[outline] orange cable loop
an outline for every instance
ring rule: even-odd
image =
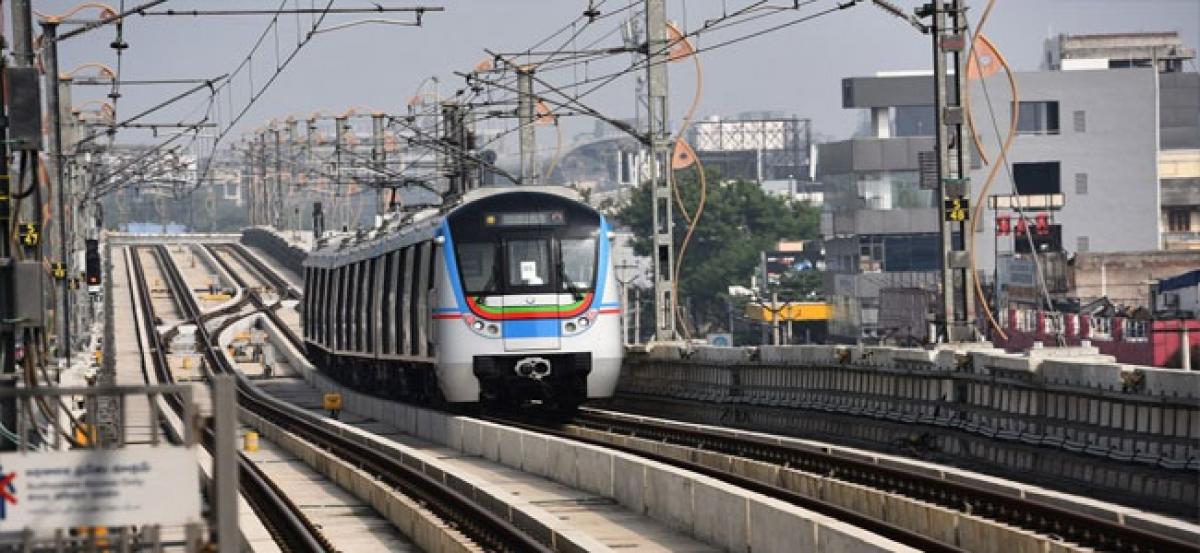
[[[998,158],[991,168],[976,200],[969,236],[969,258],[971,278],[978,297],[983,298],[982,286],[976,269],[977,263],[975,251],[976,234],[986,195],[994,181],[1000,167],[1007,163],[1006,155],[1016,136],[1018,120],[1019,90],[1011,67],[1005,58],[988,39],[980,34],[983,27],[994,5],[995,0],[989,0],[972,38],[969,59],[975,59],[975,39],[981,39],[994,52],[1005,71],[1008,78],[1012,95],[1012,102],[1009,131],[999,151]],[[979,302],[988,319],[1001,337],[1007,341],[1008,337],[987,302]],[[983,160],[983,153],[972,123],[971,131]],[[972,121],[970,115],[971,109],[969,101],[964,101],[968,122]],[[969,90],[969,83],[965,90]],[[964,98],[969,97],[964,93]],[[997,282],[992,286],[998,286]]]

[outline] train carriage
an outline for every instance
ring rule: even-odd
[[[538,402],[568,409],[587,399],[610,397],[615,387],[623,350],[620,339],[618,297],[612,271],[608,223],[602,215],[573,196],[570,190],[554,187],[478,189],[444,212],[429,210],[363,235],[345,239],[312,252],[305,263],[304,335],[311,359],[337,380],[384,395],[420,400],[468,404],[482,401],[511,404]]]

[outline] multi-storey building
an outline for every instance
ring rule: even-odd
[[[1004,168],[987,193],[975,235],[975,268],[986,282],[1028,261],[1030,251],[1053,252],[1061,260],[1080,252],[1151,251],[1188,244],[1200,222],[1200,128],[1200,74],[1176,72],[1182,65],[1162,61],[1169,56],[1185,58],[1194,54],[1186,48],[1134,44],[1139,50],[1084,49],[1098,41],[1060,39],[1047,55],[1047,71],[1019,73],[1018,133]],[[925,71],[843,79],[843,108],[871,110],[868,136],[819,145],[817,180],[825,185],[825,210],[822,227],[827,257],[826,291],[835,309],[830,335],[848,341],[887,335],[877,324],[881,288],[924,288],[936,295],[941,258],[935,191],[921,186],[921,152],[932,152],[934,127],[931,74]],[[983,83],[971,81],[971,106],[984,153],[994,160],[1011,114],[1011,96],[1001,75]],[[990,167],[982,165],[978,152],[970,146],[970,175],[975,203]],[[1103,53],[1113,57],[1102,62],[1087,57]],[[1150,63],[1140,61],[1147,50]]]

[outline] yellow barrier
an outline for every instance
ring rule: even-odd
[[[330,411],[340,411],[342,408],[342,396],[338,393],[326,393],[323,398],[323,405],[325,410]]]
[[[798,302],[787,304],[781,303],[773,310],[770,305],[748,304],[745,309],[745,315],[754,320],[769,322],[774,321],[774,312],[778,312],[780,321],[829,321],[832,316],[832,304],[820,302]]]
[[[247,431],[243,437],[243,450],[249,452],[254,452],[259,450],[259,436],[257,432]]]

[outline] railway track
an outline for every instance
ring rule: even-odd
[[[768,437],[725,432],[662,419],[650,420],[637,416],[585,408],[567,422],[524,417],[499,417],[494,422],[519,426],[532,431],[615,449],[707,475],[843,520],[905,544],[927,550],[953,550],[946,544],[926,537],[914,538],[911,532],[848,509],[702,463],[649,451],[622,438],[630,437],[687,448],[695,452],[717,453],[757,461],[863,486],[937,505],[1043,535],[1102,551],[1198,553],[1199,544],[1031,499],[1011,495],[906,469],[877,464],[869,461],[801,447]],[[700,459],[702,455],[689,455],[690,459]]]
[[[433,478],[395,458],[345,435],[312,414],[270,397],[239,376],[239,404],[274,424],[305,439],[335,454],[344,460],[372,474],[378,479],[417,501],[486,550],[526,553],[549,552],[549,547],[510,522],[498,516],[481,504],[441,481]],[[236,245],[208,245],[209,251],[240,288],[247,291],[249,302],[272,321],[279,330],[303,353],[303,343],[280,319],[275,311],[279,304],[267,305],[258,293],[251,291],[244,278],[216,253],[221,251],[230,252],[244,264],[254,267],[257,260]],[[207,347],[206,354],[220,371],[237,374],[226,357],[215,353],[212,347]],[[255,270],[261,274],[257,278],[270,280],[271,271],[260,264]],[[212,344],[205,331],[204,343]]]
[[[814,498],[726,470],[628,445],[622,438],[633,437],[690,448],[696,452],[720,453],[823,476],[925,502],[1097,550],[1143,552],[1200,552],[1200,545],[1148,530],[1028,498],[1018,497],[897,467],[884,466],[869,461],[801,447],[765,437],[720,432],[669,420],[656,420],[584,408],[568,422],[525,417],[484,417],[491,421],[557,437],[615,449],[702,474],[797,505],[855,525],[907,545],[929,551],[959,551],[955,546],[823,500]],[[260,260],[242,251],[242,260],[253,259],[255,272],[282,292],[288,284]],[[303,342],[273,314],[269,313],[292,345],[303,350]]]
[[[331,552],[335,550],[320,532],[270,479],[265,476],[255,464],[238,454],[239,489],[281,548],[290,552]],[[147,336],[154,370],[160,382],[175,383],[168,361],[162,336],[154,330],[156,317],[151,296],[146,284],[145,273],[140,254],[143,248],[133,248],[131,254],[136,291],[143,307],[142,318],[138,325]],[[189,320],[201,320],[185,311],[187,302],[179,299],[181,294],[191,295],[187,287],[177,288],[171,271],[166,268],[170,264],[164,247],[148,248],[152,252],[161,273],[168,282],[177,306],[181,309],[180,314],[189,315]],[[211,427],[206,427],[203,432],[202,444],[210,454],[214,454],[214,434]],[[164,398],[184,421],[189,420],[178,397],[170,396]],[[178,431],[167,426],[167,433],[175,442],[180,439]]]

